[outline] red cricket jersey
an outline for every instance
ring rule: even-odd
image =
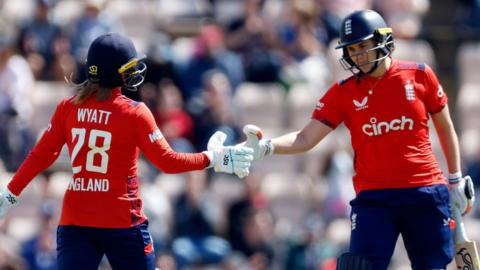
[[[161,170],[167,173],[177,173],[187,171],[204,169],[209,163],[208,157],[201,153],[195,154],[177,153],[172,150],[155,124],[154,117],[145,104],[133,101],[121,94],[119,89],[114,89],[111,96],[107,101],[97,102],[93,96],[80,105],[74,105],[74,97],[61,101],[45,133],[24,162],[7,187],[17,196],[35,176],[53,163],[66,142],[70,156],[73,173],[73,177],[65,194],[60,224],[108,228],[127,228],[143,222],[146,218],[142,211],[142,202],[138,195],[137,161],[140,149],[149,160]]]
[[[441,111],[447,103],[447,97],[430,67],[424,64],[403,61],[393,60],[391,66],[384,76],[379,80],[370,76],[364,76],[359,80],[353,76],[346,80],[332,86],[325,95],[321,98],[312,114],[312,118],[320,121],[333,128],[344,122],[350,132],[354,156],[355,175],[353,179],[354,186],[357,193],[363,190],[418,187],[447,182],[433,153],[429,136],[429,130],[428,126],[429,114],[433,114]]]

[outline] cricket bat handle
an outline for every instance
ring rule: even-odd
[[[452,207],[452,214],[455,221],[455,242],[458,243],[470,241],[467,236],[463,219],[458,208],[456,207]]]

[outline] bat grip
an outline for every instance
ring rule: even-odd
[[[457,242],[457,243],[469,241],[468,236],[467,238],[465,227],[462,216],[461,216],[460,212],[457,207],[452,207],[452,214],[455,221],[455,242]]]

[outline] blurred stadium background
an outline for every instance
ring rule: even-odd
[[[47,124],[58,100],[74,93],[64,81],[65,75],[77,82],[82,81],[85,55],[89,44],[98,35],[111,31],[126,33],[134,40],[138,50],[146,53],[148,68],[146,82],[138,92],[125,92],[131,98],[143,101],[150,107],[163,133],[177,151],[191,152],[204,150],[208,139],[216,129],[228,133],[231,144],[244,140],[241,129],[246,122],[260,125],[268,137],[301,128],[307,121],[316,102],[332,83],[348,75],[338,64],[339,53],[334,50],[340,19],[355,9],[371,8],[381,13],[394,31],[397,58],[427,63],[433,67],[449,96],[451,109],[461,141],[464,172],[471,174],[478,187],[480,175],[480,0],[202,0],[0,0],[0,186],[6,184]],[[293,156],[273,156],[255,164],[249,177],[244,182],[228,175],[199,172],[175,175],[162,174],[145,161],[140,162],[144,208],[150,220],[150,230],[154,239],[159,268],[166,269],[334,269],[334,258],[349,246],[349,201],[354,195],[351,183],[352,163],[348,134],[342,126],[308,154]],[[0,269],[56,269],[55,234],[63,193],[71,177],[68,155],[65,150],[57,162],[34,180],[22,195],[20,205],[0,222]],[[389,269],[411,269],[400,240]],[[466,220],[471,237],[480,242],[480,214],[476,206],[474,212]],[[431,137],[443,169],[445,163],[435,136]],[[105,261],[100,268],[111,269]]]

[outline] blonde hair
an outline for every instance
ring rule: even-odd
[[[90,97],[94,94],[97,101],[104,101],[108,99],[111,95],[112,89],[100,86],[100,85],[89,80],[85,80],[85,81],[79,84],[75,84],[71,81],[67,81],[71,85],[72,85],[77,94],[74,101],[74,104],[78,105],[83,103]]]

